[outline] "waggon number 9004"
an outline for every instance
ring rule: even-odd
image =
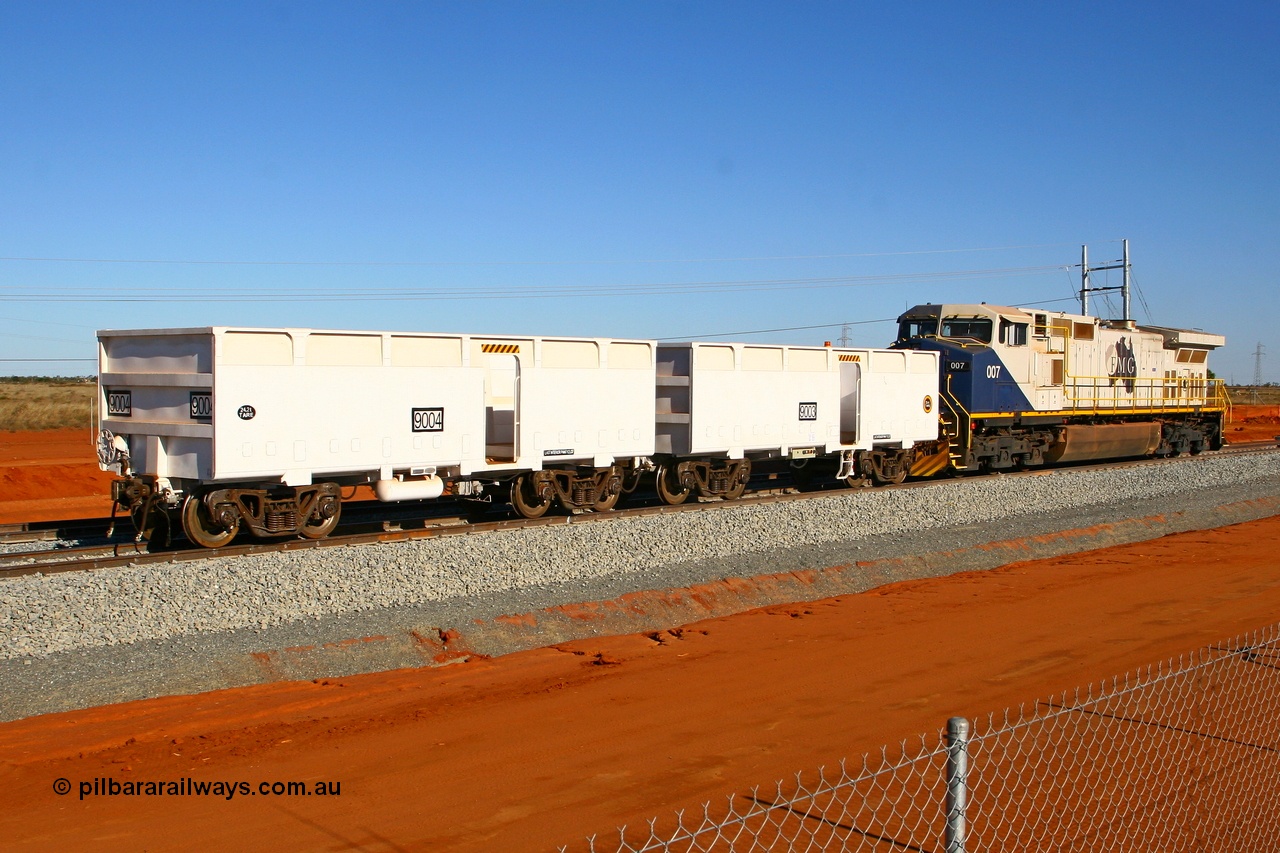
[[[131,399],[131,391],[111,391],[107,393],[107,414],[110,416],[131,417],[132,412]]]

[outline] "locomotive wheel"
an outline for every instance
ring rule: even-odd
[[[677,463],[673,462],[660,465],[655,473],[655,488],[659,498],[666,505],[678,505],[684,503],[690,494],[691,490],[688,486],[682,486],[680,482]]]
[[[213,521],[203,501],[197,495],[190,495],[185,500],[182,512],[182,524],[185,535],[193,543],[206,548],[218,548],[230,543],[239,532],[239,519],[228,529],[219,528]]]
[[[533,482],[531,476],[527,474],[521,474],[512,483],[510,501],[512,506],[519,515],[525,518],[532,519],[539,518],[546,514],[552,505],[552,501],[540,498],[532,489]]]
[[[751,462],[745,459],[738,466],[734,484],[728,488],[724,494],[725,500],[732,500],[740,498],[743,494],[750,476]]]
[[[338,525],[341,513],[341,502],[335,500],[334,514],[329,518],[318,518],[314,513],[299,528],[299,533],[302,537],[310,539],[322,539],[331,534]]]

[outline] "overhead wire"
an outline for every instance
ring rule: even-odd
[[[810,330],[848,326],[869,325],[897,321],[897,317],[850,321],[840,321],[811,325],[772,328],[768,329],[743,330],[728,332],[704,333],[697,334],[657,338],[658,341],[683,341],[748,335],[767,334],[790,331]],[[1030,307],[1070,301],[1075,299],[1055,299],[1030,302],[1015,303],[1007,307]]]
[[[95,303],[166,302],[291,302],[303,298],[311,302],[529,299],[631,296],[860,287],[915,281],[1003,277],[1040,274],[1060,269],[1060,265],[847,276],[780,279],[758,279],[539,286],[535,285],[421,288],[381,288],[354,290],[327,290],[310,287],[234,289],[220,288],[212,292],[182,293],[160,288],[134,288],[121,292],[103,292],[100,288],[66,287],[59,291],[48,287],[0,285],[0,302],[90,302]]]
[[[103,258],[28,256],[0,256],[0,261],[15,262],[163,265],[240,266],[373,267],[522,266],[546,266],[714,263],[887,257],[1053,248],[1076,244],[1052,243],[999,246],[878,252],[695,258],[549,260],[545,261],[341,261],[288,260],[284,261],[207,259]]]

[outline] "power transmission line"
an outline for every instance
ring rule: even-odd
[[[547,266],[713,263],[863,258],[970,253],[1065,247],[1076,244],[1054,243],[980,247],[876,252],[696,258],[550,260],[546,261],[333,261],[301,260],[274,261],[256,260],[53,257],[35,256],[0,256],[0,261],[17,262],[96,264],[231,266],[371,267],[445,267],[468,266]]]

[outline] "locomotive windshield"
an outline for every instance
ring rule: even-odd
[[[928,317],[905,317],[900,320],[898,340],[905,340],[916,337],[933,336],[937,334],[937,326],[938,322],[936,316]]]
[[[984,343],[990,343],[992,336],[992,320],[988,318],[961,318],[952,317],[943,319],[940,336],[947,338],[968,338]]]

